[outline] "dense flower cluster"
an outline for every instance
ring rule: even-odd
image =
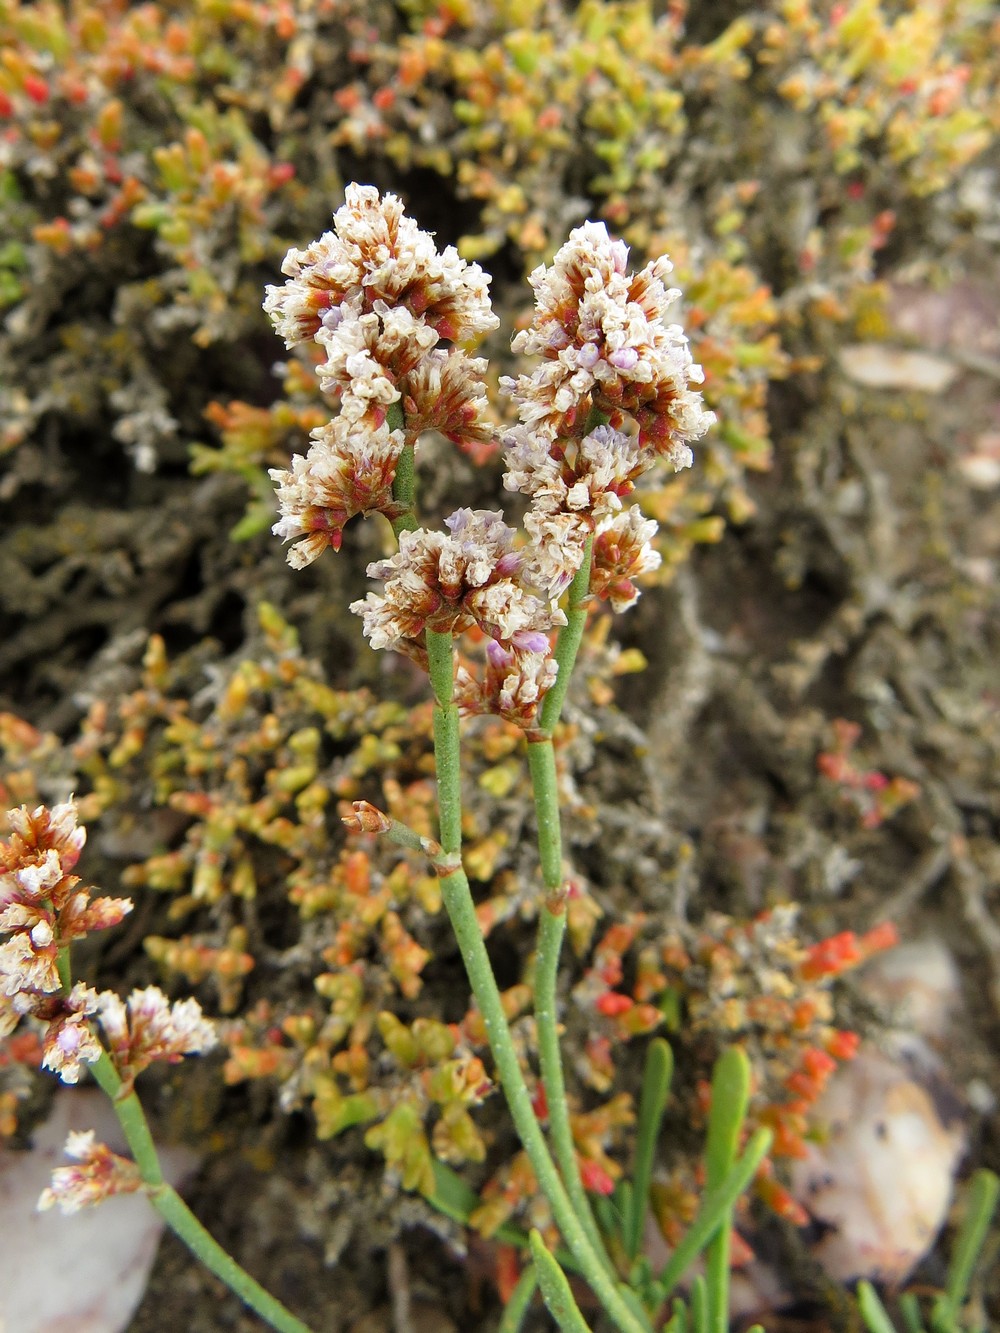
[[[400,199],[365,186],[349,185],[344,204],[334,216],[334,228],[304,250],[291,250],[282,265],[289,282],[268,288],[264,307],[289,348],[312,339],[326,354],[317,371],[322,391],[340,396],[340,413],[334,421],[312,432],[310,452],[294,459],[291,470],[272,469],[282,516],[273,531],[286,540],[305,539],[289,551],[288,562],[299,569],[312,562],[328,546],[339,550],[343,526],[354,515],[381,512],[391,519],[400,513],[391,489],[403,449],[414,446],[422,433],[432,427],[466,449],[489,441],[493,435],[482,379],[486,363],[456,346],[439,346],[478,338],[498,325],[488,297],[488,279],[478,265],[465,263],[452,246],[438,252],[431,237],[404,214]],[[394,403],[400,405],[391,425],[386,418]]]
[[[543,358],[534,372],[500,381],[518,403],[519,421],[506,435],[506,486],[530,497],[521,546],[499,512],[458,510],[445,521],[449,533],[415,528],[412,494],[396,483],[401,460],[426,429],[435,429],[469,448],[490,436],[481,381],[486,363],[439,341],[476,338],[495,327],[484,274],[449,247],[439,254],[431,238],[404,215],[399,199],[351,184],[330,233],[285,259],[286,285],[269,288],[264,307],[289,347],[311,339],[326,353],[317,371],[322,390],[340,396],[340,416],[311,432],[312,447],[287,470],[272,470],[282,513],[273,532],[295,542],[287,558],[295,568],[309,564],[328,546],[339,550],[344,526],[353,515],[379,512],[397,521],[398,551],[367,570],[385,589],[352,604],[373,647],[403,650],[423,662],[426,630],[455,635],[476,627],[487,637],[486,663],[481,681],[463,666],[456,685],[463,712],[492,712],[528,728],[558,672],[547,633],[566,619],[556,605],[591,551],[590,594],[621,611],[639,596],[635,580],[661,563],[651,541],[657,524],[622,501],[661,459],[678,471],[692,463],[690,444],[715,422],[696,387],[704,377],[679,326],[666,320],[679,293],[663,284],[672,264],[664,257],[629,275],[627,246],[596,222],[576,228],[550,265],[530,275],[536,298],[533,322],[513,339],[513,351]]]
[[[426,629],[455,634],[477,625],[491,638],[530,651],[544,651],[549,645],[544,633],[554,625],[566,622],[563,613],[526,589],[521,577],[525,557],[514,549],[515,531],[504,522],[501,513],[460,509],[445,520],[450,534],[426,530],[401,533],[399,551],[389,559],[369,565],[368,575],[384,580],[385,596],[369,593],[366,600],[353,603],[351,609],[364,617],[365,632],[374,648],[398,648],[404,640],[419,640]]]
[[[353,427],[347,418],[342,416],[310,433],[313,442],[308,455],[294,455],[291,470],[272,470],[282,517],[272,528],[275,534],[289,541],[306,538],[288,550],[288,563],[302,569],[328,548],[340,550],[343,528],[352,516],[381,512],[392,518],[396,512],[391,488],[404,442],[401,430],[390,431],[386,422],[372,429]]]
[[[334,228],[304,250],[290,250],[281,269],[291,279],[284,287],[268,287],[265,308],[289,347],[318,335],[321,328],[331,329],[330,310],[358,316],[369,311],[405,310],[439,338],[455,342],[473,338],[498,326],[488,298],[488,279],[479,266],[467,264],[450,245],[439,253],[431,237],[405,215],[401,201],[390,193],[381,199],[376,188],[352,184],[347,187],[344,206],[334,215]]]
[[[694,387],[703,380],[702,368],[694,363],[683,330],[665,319],[679,293],[663,285],[672,265],[664,256],[629,276],[627,245],[611,239],[603,224],[589,223],[574,230],[549,267],[541,266],[529,278],[536,294],[533,324],[514,337],[513,350],[544,358],[534,372],[500,381],[518,403],[520,423],[507,434],[505,485],[532,498],[524,523],[533,545],[532,578],[551,595],[559,595],[581,564],[587,537],[595,536],[590,592],[621,611],[639,596],[632,577],[656,569],[661,560],[650,544],[657,527],[635,506],[622,513],[622,497],[632,492],[638,479],[663,458],[677,471],[691,465],[690,441],[700,438],[716,420]],[[622,429],[630,417],[638,434]]]
[[[171,1004],[157,987],[133,991],[126,1006],[113,991],[97,992],[80,981],[66,991],[60,972],[60,953],[71,941],[120,922],[133,906],[129,899],[92,898],[72,872],[86,840],[86,830],[77,824],[77,808],[72,800],[49,809],[41,805],[31,812],[25,806],[7,813],[14,835],[0,846],[0,928],[10,935],[0,949],[0,1037],[10,1035],[24,1017],[43,1027],[41,1063],[70,1084],[78,1082],[82,1064],[97,1061],[104,1050],[92,1026],[99,1019],[112,1060],[126,1085],[155,1060],[175,1062],[185,1055],[209,1050],[216,1042],[214,1029],[193,999]]]
[[[612,241],[603,223],[587,223],[574,230],[549,267],[541,266],[528,278],[535,291],[535,314],[531,327],[515,335],[513,351],[545,358],[535,373],[503,381],[518,401],[522,423],[545,437],[564,437],[576,433],[590,408],[604,414],[627,412],[639,425],[640,443],[665,456],[677,471],[693,461],[687,441],[701,437],[716,418],[704,409],[700,394],[688,386],[702,382],[703,372],[692,360],[687,338],[679,326],[665,321],[680,292],[663,285],[673,265],[663,256],[632,276],[627,274],[628,248],[622,241]]]
[[[79,888],[80,878],[72,873],[87,837],[85,829],[78,826],[75,803],[68,801],[49,809],[41,805],[31,812],[25,807],[7,813],[14,835],[0,847],[0,931],[9,936],[0,947],[0,993],[24,1006],[20,1012],[29,1012],[37,999],[61,989],[57,961],[60,949],[91,932],[118,924],[132,908],[131,900],[106,897],[92,900],[88,890]]]
[[[42,1212],[56,1206],[65,1214],[71,1214],[118,1194],[135,1192],[142,1188],[142,1179],[136,1164],[115,1154],[106,1145],[95,1142],[95,1132],[70,1132],[65,1147],[66,1156],[76,1159],[77,1165],[57,1168],[53,1173],[51,1183],[42,1193],[37,1206]]]
[[[126,1005],[115,992],[105,991],[98,996],[96,1008],[112,1060],[124,1082],[128,1087],[138,1074],[154,1062],[178,1063],[185,1055],[204,1053],[213,1048],[217,1040],[214,1025],[204,1017],[197,1001],[191,998],[171,1004],[157,987],[133,990]]]

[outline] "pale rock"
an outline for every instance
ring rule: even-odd
[[[808,1156],[792,1166],[791,1192],[816,1219],[831,1228],[816,1245],[814,1254],[832,1279],[845,1282],[858,1277],[899,1284],[931,1247],[949,1209],[955,1172],[965,1146],[964,1128],[954,1112],[958,1102],[923,1069],[918,1073],[912,1060],[867,1050],[837,1071],[814,1111],[811,1121],[826,1130],[823,1142],[808,1144]],[[944,1113],[938,1108],[950,1101],[955,1104]]]
[[[121,1195],[67,1217],[55,1209],[40,1214],[37,1203],[55,1168],[70,1163],[63,1150],[69,1131],[95,1129],[97,1138],[119,1152],[128,1154],[115,1115],[104,1095],[92,1089],[65,1089],[56,1094],[50,1118],[35,1130],[30,1151],[0,1150],[0,1333],[123,1333],[143,1297],[164,1224],[144,1195]],[[166,1178],[175,1185],[198,1165],[195,1153],[183,1148],[166,1148],[159,1151]]]
[[[839,359],[842,370],[854,382],[870,388],[903,390],[939,394],[947,390],[958,376],[959,368],[950,360],[927,352],[903,349],[873,343],[848,345],[840,348]]]

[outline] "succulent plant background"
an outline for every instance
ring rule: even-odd
[[[794,1279],[783,1296],[818,1327],[851,1317],[851,1291],[818,1271],[785,1168],[812,1134],[822,1086],[861,1040],[880,1048],[892,1016],[838,979],[892,937],[941,936],[963,975],[964,1001],[938,1043],[946,1080],[976,1107],[964,1170],[999,1165],[996,1117],[974,1091],[994,1081],[1000,971],[995,909],[998,401],[997,15],[976,0],[704,6],[480,0],[469,3],[0,3],[0,805],[15,814],[3,896],[0,1031],[0,1132],[23,1146],[66,1071],[83,1079],[90,1027],[112,1042],[138,1014],[209,1046],[192,1000],[213,1020],[220,1051],[148,1071],[139,1082],[154,1130],[209,1154],[190,1201],[213,1235],[306,1321],[325,1328],[332,1289],[346,1330],[408,1296],[448,1326],[493,1328],[520,1264],[504,1229],[552,1222],[495,1094],[487,1044],[442,911],[434,795],[432,709],[422,666],[427,626],[467,632],[455,669],[463,735],[463,859],[516,1047],[533,1064],[534,925],[543,899],[522,735],[559,678],[543,641],[560,628],[588,514],[594,600],[554,747],[569,893],[559,991],[573,1137],[587,1194],[617,1207],[633,1170],[644,1055],[656,1035],[670,1040],[676,1065],[653,1175],[657,1245],[682,1243],[700,1196],[708,1078],[719,1052],[738,1043],[753,1067],[747,1123],[775,1140],[737,1230]],[[393,225],[415,267],[434,250],[441,268],[419,291],[397,255],[367,299],[337,304],[329,292],[354,281],[330,218],[371,198],[400,200]],[[259,1326],[170,1240],[132,1328],[211,1328]],[[586,333],[552,342],[575,282],[574,249],[606,241],[606,273],[646,315],[667,313],[666,334],[610,325],[596,295],[586,319],[613,335],[603,359]],[[70,911],[94,914],[72,989],[55,1013],[56,949]],[[38,806],[70,832],[20,880],[17,842]],[[393,484],[416,437],[415,478],[435,535],[412,532]],[[604,414],[632,414],[585,431],[565,416],[565,392],[582,388]],[[473,1192],[448,1218],[430,1203],[443,1164]],[[365,830],[365,802],[418,838],[403,848]],[[66,1187],[113,1167],[82,1137]],[[77,902],[72,876],[107,893]],[[945,1285],[934,1254],[919,1281]],[[667,399],[649,388],[667,365]]]

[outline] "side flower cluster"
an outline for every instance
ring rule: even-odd
[[[215,1030],[193,999],[171,1003],[157,987],[134,991],[125,1005],[113,991],[97,992],[80,981],[67,990],[60,975],[59,956],[73,940],[119,923],[132,908],[131,900],[107,897],[93,899],[73,871],[85,843],[86,830],[77,824],[76,805],[71,801],[53,807],[21,808],[7,812],[13,835],[0,845],[0,929],[7,937],[0,946],[0,1038],[10,1034],[24,1018],[42,1027],[42,1064],[70,1084],[78,1082],[82,1065],[98,1060],[106,1049],[126,1088],[153,1060],[176,1062],[186,1055],[209,1050],[216,1042]],[[103,1047],[94,1029],[98,1021],[106,1039]]]
[[[569,584],[581,563],[587,538],[594,536],[590,593],[622,611],[638,597],[633,579],[658,567],[661,559],[650,543],[657,527],[636,505],[624,510],[622,499],[633,491],[638,478],[662,460],[678,471],[692,464],[690,442],[703,436],[715,420],[695,387],[703,381],[702,368],[693,362],[684,330],[666,319],[680,292],[663,285],[672,265],[662,256],[635,275],[627,274],[628,247],[610,238],[603,224],[587,223],[574,230],[549,267],[541,266],[529,278],[536,294],[533,323],[514,337],[513,351],[543,357],[535,372],[500,381],[518,403],[519,423],[506,435],[506,487],[531,497],[524,523],[533,547],[532,576],[537,586],[555,597]]]
[[[65,1154],[76,1161],[75,1165],[56,1168],[53,1173],[50,1186],[43,1191],[38,1202],[38,1210],[44,1211],[56,1206],[67,1215],[117,1194],[137,1192],[143,1185],[137,1164],[114,1154],[106,1145],[96,1142],[94,1131],[69,1133],[65,1147]]]
[[[422,529],[401,532],[398,552],[389,559],[368,565],[369,576],[384,580],[384,597],[370,592],[365,600],[352,604],[351,610],[364,617],[364,630],[374,648],[402,648],[406,640],[419,642],[427,629],[455,635],[476,625],[490,638],[527,651],[547,643],[544,631],[566,621],[562,612],[526,589],[521,577],[525,556],[514,548],[515,530],[506,525],[500,512],[459,509],[445,520],[449,533]]]
[[[288,282],[268,288],[264,307],[288,347],[313,340],[326,356],[317,371],[323,392],[340,397],[340,413],[332,422],[312,432],[310,450],[287,470],[272,470],[282,516],[273,531],[287,541],[303,539],[289,549],[288,562],[300,569],[328,548],[339,549],[344,525],[354,516],[382,512],[392,520],[400,511],[391,491],[400,457],[427,429],[435,429],[465,449],[490,442],[493,436],[482,379],[487,362],[469,355],[457,344],[477,339],[498,326],[488,298],[488,278],[478,265],[465,263],[452,246],[438,252],[431,237],[404,214],[400,199],[368,186],[348,185],[343,206],[334,215],[333,228],[305,250],[290,250],[282,266]],[[390,424],[386,417],[399,404]]]
[[[31,812],[25,806],[7,813],[13,836],[0,846],[0,932],[7,937],[0,946],[0,995],[7,1003],[0,1007],[0,1031],[10,1030],[21,1014],[28,1013],[62,987],[57,964],[60,949],[89,933],[118,924],[133,907],[129,899],[103,897],[93,900],[73,871],[86,840],[86,830],[77,824],[76,804],[71,800],[50,809],[41,805]]]

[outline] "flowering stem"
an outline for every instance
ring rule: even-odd
[[[542,731],[551,736],[559,720],[585,627],[587,616],[585,600],[589,591],[593,544],[593,538],[589,537],[585,545],[582,562],[570,586],[567,610],[567,623],[559,633],[554,655],[559,668],[555,682],[543,701],[539,720]]]
[[[551,1206],[555,1220],[582,1273],[621,1333],[646,1333],[646,1325],[629,1307],[590,1241],[552,1159],[531,1102],[478,921],[467,876],[460,867],[441,878],[442,896],[481,1015],[497,1070],[518,1136],[529,1158],[540,1187]],[[453,660],[451,636],[428,630],[426,636],[431,680],[437,704],[433,713],[441,843],[445,854],[459,855],[461,848],[461,807],[458,711],[453,702]]]
[[[416,481],[414,444],[406,444],[403,449],[396,466],[392,489],[394,501],[402,510],[390,523],[397,541],[401,532],[405,530],[415,530],[418,526],[416,514]],[[394,402],[387,408],[386,421],[390,430],[400,430],[404,428],[404,414],[400,402]]]
[[[309,1326],[297,1318],[250,1276],[215,1240],[194,1215],[172,1187],[165,1184],[149,1191],[151,1201],[171,1228],[205,1266],[219,1278],[245,1303],[280,1333],[310,1333]]]
[[[142,1106],[134,1090],[127,1090],[115,1067],[109,1054],[103,1049],[100,1056],[90,1067],[96,1081],[111,1102],[145,1185],[155,1188],[163,1184],[164,1180],[158,1156]]]
[[[572,1201],[594,1247],[608,1261],[581,1177],[571,1127],[563,1073],[557,1021],[556,980],[566,921],[565,906],[557,901],[563,886],[560,819],[557,778],[552,732],[557,725],[587,618],[585,599],[589,590],[592,542],[588,537],[580,567],[569,589],[566,625],[560,633],[554,654],[560,668],[554,685],[543,702],[540,719],[542,737],[528,743],[528,759],[535,803],[541,868],[548,901],[540,910],[535,975],[535,1014],[540,1063],[549,1112],[550,1129],[559,1166]]]
[[[561,948],[566,926],[566,908],[561,896],[563,885],[556,767],[552,741],[548,738],[528,744],[528,757],[537,813],[539,847],[546,901],[540,906],[534,981],[536,1029],[540,1067],[546,1094],[550,1131],[559,1167],[575,1209],[598,1255],[610,1266],[581,1177],[570,1120],[562,1064],[557,1013],[556,982]]]
[[[310,1333],[309,1327],[293,1315],[237,1264],[201,1224],[173,1188],[164,1180],[158,1156],[142,1106],[134,1090],[127,1090],[108,1053],[103,1050],[100,1056],[90,1067],[98,1084],[111,1101],[145,1186],[149,1199],[171,1228],[201,1262],[218,1277],[242,1300],[280,1333]]]

